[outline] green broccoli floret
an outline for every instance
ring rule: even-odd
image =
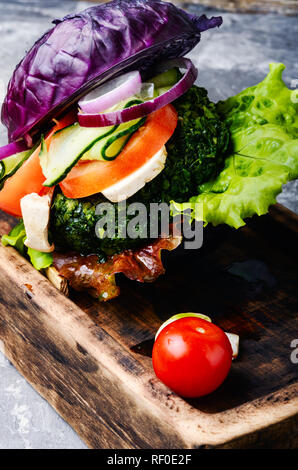
[[[168,154],[164,170],[127,202],[143,202],[149,209],[149,204],[153,202],[169,202],[173,200],[180,202],[186,201],[192,196],[199,194],[199,185],[213,177],[221,170],[229,140],[229,134],[226,127],[219,117],[214,104],[209,101],[206,90],[202,88],[192,87],[187,93],[173,103],[178,112],[179,118],[177,127],[167,146]],[[120,229],[116,211],[116,223],[115,237],[101,239],[96,236],[95,231],[96,222],[101,218],[95,214],[96,207],[99,203],[108,201],[100,194],[88,198],[80,199],[67,199],[63,194],[59,193],[55,197],[51,213],[51,233],[55,244],[64,249],[76,251],[83,254],[98,254],[103,261],[107,255],[121,252],[126,249],[134,248],[144,242],[144,239],[120,238]],[[123,223],[127,225],[134,216],[127,216]]]
[[[220,119],[214,103],[210,102],[205,89],[194,86],[173,104],[178,112],[179,120],[176,130],[166,146],[168,154],[165,168],[159,176],[141,190],[140,197],[145,200],[156,199],[167,202],[174,200],[178,202],[185,202],[191,197],[198,194],[200,185],[216,176],[222,167],[229,141],[229,132],[226,126]]]

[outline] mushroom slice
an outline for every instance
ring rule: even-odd
[[[233,360],[237,358],[239,353],[239,336],[235,334],[225,332],[227,333],[225,333],[229,340],[232,348],[232,358]]]
[[[25,241],[26,246],[38,251],[47,253],[54,251],[54,244],[50,245],[48,239],[48,228],[50,216],[50,208],[54,190],[52,187],[47,193],[41,196],[36,193],[32,193],[25,196],[21,199],[21,208],[23,220],[27,237]]]

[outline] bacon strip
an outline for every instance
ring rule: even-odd
[[[99,263],[96,255],[83,256],[76,253],[63,254],[56,251],[53,256],[54,259],[53,264],[61,276],[67,279],[71,287],[79,291],[86,290],[93,296],[103,301],[111,300],[120,294],[120,290],[115,281],[115,274],[122,273],[131,280],[135,280],[141,282],[152,282],[158,277],[165,272],[161,258],[161,250],[165,249],[170,251],[176,248],[181,242],[181,237],[172,237],[166,238],[160,238],[147,246],[137,250],[127,250],[120,254],[112,256],[104,263]]]

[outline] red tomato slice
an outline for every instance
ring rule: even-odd
[[[7,179],[2,190],[0,192],[0,209],[12,215],[20,217],[22,216],[20,204],[20,200],[26,195],[32,193],[40,193],[43,189],[43,183],[45,180],[40,164],[39,157],[40,145],[28,159],[17,171],[13,176]],[[48,146],[53,135],[56,131],[68,126],[74,122],[77,119],[72,111],[59,121],[48,134],[45,140]]]
[[[178,116],[176,111],[172,105],[168,105],[149,115],[144,126],[140,128],[131,138],[118,157],[113,161],[109,162],[99,161],[95,161],[77,164],[60,184],[60,186],[65,196],[69,198],[79,198],[86,197],[104,190],[122,179],[132,173],[143,165],[159,151],[172,135],[177,125]]]
[[[153,349],[152,358],[154,370],[158,378],[177,394],[186,397],[197,397],[209,394],[219,387],[225,379],[231,367],[232,355],[232,349],[229,340],[223,330],[211,323],[203,319],[194,317],[186,317],[174,321],[163,328],[156,340]]]

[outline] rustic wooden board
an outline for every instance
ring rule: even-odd
[[[291,341],[297,337],[297,216],[277,205],[268,216],[252,219],[244,229],[237,231],[222,227],[205,229],[204,247],[196,252],[179,249],[166,255],[167,274],[152,284],[141,285],[121,278],[122,297],[106,304],[99,304],[86,295],[72,293],[72,301],[62,295],[11,248],[0,248],[0,338],[4,343],[6,355],[33,386],[69,423],[91,448],[197,448],[214,446],[227,448],[266,447],[297,447],[298,365],[291,362]],[[218,391],[208,397],[196,400],[184,400],[173,394],[156,379],[152,370],[150,357],[154,334],[162,321],[176,312],[196,311],[208,314],[224,329],[239,334],[241,339],[240,357],[234,362],[228,379]],[[2,214],[0,221],[0,233],[7,232],[14,222],[13,218]]]

